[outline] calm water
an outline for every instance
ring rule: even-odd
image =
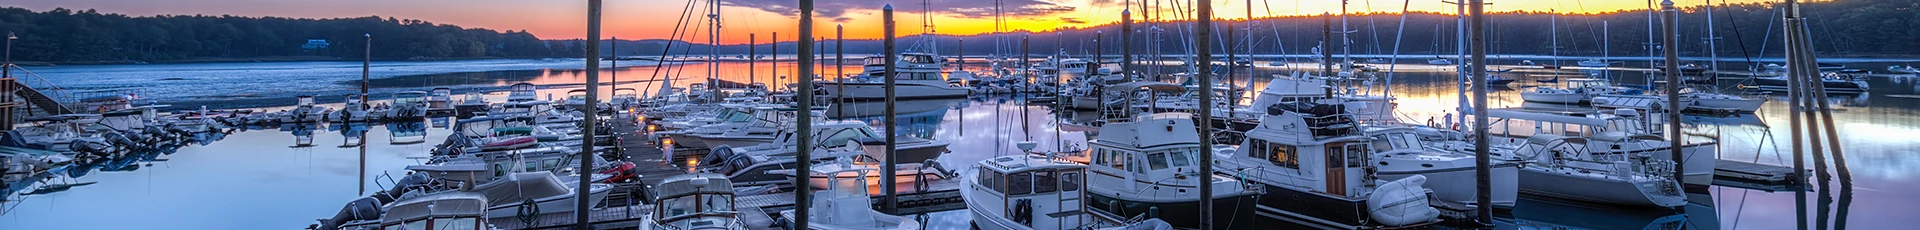
[[[172,153],[154,154],[152,161],[135,161],[117,171],[93,170],[80,177],[53,177],[50,181],[99,182],[61,192],[17,197],[0,217],[0,229],[277,229],[302,228],[336,211],[345,202],[359,196],[359,148],[336,148],[348,138],[335,127],[312,127],[310,132],[269,127],[235,133],[207,144],[185,146]],[[1920,198],[1898,193],[1919,189],[1920,142],[1910,138],[1920,135],[1920,100],[1898,96],[1918,94],[1915,77],[1875,76],[1872,91],[1862,96],[1829,99],[1840,109],[1834,112],[1855,183],[1847,197],[1836,187],[1824,202],[1817,191],[1806,193],[1811,206],[1826,203],[1825,219],[1833,224],[1866,229],[1900,228],[1904,214],[1920,210]],[[224,107],[269,107],[290,105],[294,95],[321,95],[324,102],[358,90],[359,62],[300,62],[157,65],[32,67],[32,71],[76,93],[131,92],[167,104]],[[1501,228],[1570,228],[1603,229],[1684,227],[1691,229],[1791,229],[1798,216],[1792,192],[1774,192],[1717,186],[1695,195],[1685,211],[1620,209],[1524,199]],[[1084,147],[1085,136],[1078,132],[1056,132],[1055,114],[1045,105],[1027,105],[1019,98],[993,97],[963,100],[907,101],[919,107],[902,109],[900,130],[904,133],[954,142],[951,154],[941,157],[942,164],[964,166],[995,156],[1018,153],[1011,143],[1026,140],[1038,142],[1041,149]],[[460,93],[483,90],[498,100],[506,85],[525,81],[543,86],[541,93],[562,95],[585,80],[577,59],[379,63],[374,66],[374,92],[381,93],[449,87]],[[1770,164],[1791,164],[1784,143],[1787,133],[1785,103],[1777,97],[1755,115],[1731,118],[1690,117],[1691,123],[1689,133],[1719,133],[1722,143],[1721,158]],[[1449,67],[1407,65],[1397,67],[1391,94],[1399,98],[1402,118],[1416,121],[1453,113],[1455,84]],[[389,145],[387,127],[368,127],[367,174],[402,173],[401,168],[428,154],[429,144]],[[684,76],[673,84],[682,87],[710,75],[739,82],[781,80],[774,75],[794,76],[791,62],[775,68],[763,62],[750,69],[746,63],[721,63],[719,73],[707,73],[705,64],[682,64],[662,69]],[[644,81],[657,72],[649,63],[620,63],[623,68],[603,71],[603,79],[618,75],[622,86],[652,92],[657,82]],[[1555,76],[1578,77],[1601,72],[1521,70],[1500,74],[1518,80],[1515,88]],[[963,210],[929,214],[932,229],[964,228],[969,218]],[[1252,74],[1239,74],[1234,80],[1261,88],[1270,74],[1287,70],[1262,65]],[[1490,104],[1499,107],[1520,106],[1517,90],[1501,90],[1490,94]],[[1644,74],[1637,71],[1602,72],[1626,84],[1646,82]],[[427,123],[429,143],[438,143],[447,133],[444,120]],[[311,133],[314,147],[296,147],[296,134]],[[1877,70],[1889,63],[1848,63],[1856,68]],[[872,103],[845,107],[870,113],[880,108]],[[1821,209],[1810,206],[1803,217],[1816,222]],[[880,118],[859,118],[879,125]],[[1377,93],[1390,85],[1373,85]]]

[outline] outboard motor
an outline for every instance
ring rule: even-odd
[[[319,229],[322,230],[334,230],[347,223],[358,220],[376,220],[382,217],[383,212],[380,208],[385,202],[370,196],[357,199],[346,204],[334,217],[322,220]]]
[[[146,147],[139,143],[129,138],[125,135],[121,133],[117,132],[105,132],[102,137],[107,141],[115,145],[122,146],[128,148],[141,148]]]

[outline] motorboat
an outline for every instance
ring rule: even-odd
[[[575,89],[567,92],[566,97],[561,101],[564,108],[575,111],[587,112],[586,108],[589,103],[598,103],[588,100],[588,91],[584,89]],[[610,110],[604,103],[596,104],[596,110]]]
[[[426,117],[429,109],[428,92],[416,91],[405,91],[392,94],[393,98],[386,111],[385,119],[399,121],[419,120]]]
[[[1538,87],[1521,92],[1522,100],[1528,102],[1550,103],[1557,104],[1588,104],[1593,97],[1604,95],[1641,95],[1641,90],[1631,88],[1614,86],[1606,80],[1586,78],[1566,79],[1568,83],[1567,88],[1549,87]]]
[[[783,174],[781,170],[791,171],[797,167],[797,140],[794,131],[785,130],[776,135],[775,142],[749,146],[715,146],[709,154],[700,160],[699,171],[722,174],[741,186],[757,186],[771,184],[790,184],[789,172]],[[829,160],[859,155],[865,155],[872,162],[884,162],[884,142],[873,142],[879,137],[865,122],[851,121],[817,121],[812,128],[814,137],[812,161]],[[922,166],[938,165],[932,158],[907,158],[917,152],[946,152],[946,142],[915,144],[903,143],[896,146],[896,152],[900,157],[895,164],[916,163]]]
[[[509,86],[509,93],[507,99],[508,102],[519,102],[539,100],[536,90],[537,90],[537,86],[533,84],[521,82],[523,83],[516,83]]]
[[[1371,159],[1375,162],[1376,175],[1385,180],[1397,180],[1416,175],[1424,176],[1429,182],[1424,185],[1433,192],[1430,198],[1478,206],[1477,194],[1476,160],[1473,154],[1428,147],[1439,144],[1427,142],[1428,136],[1437,136],[1446,131],[1430,127],[1380,126],[1363,126],[1373,142]],[[1517,200],[1519,162],[1502,161],[1492,161],[1490,167],[1491,201],[1492,207],[1511,209]],[[1241,147],[1258,149],[1262,145],[1256,144],[1252,147],[1246,146]]]
[[[426,99],[426,103],[427,113],[431,115],[437,114],[441,116],[455,112],[454,103],[452,96],[451,89],[444,87],[438,87],[433,89],[432,89]]]
[[[1740,112],[1755,112],[1768,100],[1763,97],[1755,98],[1741,97],[1741,96],[1718,93],[1696,91],[1692,92],[1683,92],[1680,96],[1681,103],[1680,105],[1683,110],[1693,110],[1697,109],[1716,110],[1722,110]]]
[[[1607,204],[1648,207],[1678,207],[1686,204],[1687,200],[1679,182],[1665,175],[1671,175],[1672,162],[1661,159],[1646,159],[1642,156],[1615,154],[1591,154],[1592,145],[1583,138],[1562,136],[1550,134],[1532,135],[1518,146],[1506,146],[1496,148],[1514,159],[1528,160],[1519,177],[1521,182],[1520,191],[1524,193],[1570,200]],[[1647,164],[1664,160],[1665,164]]]
[[[1090,206],[1102,205],[1097,203],[1089,203],[1090,190],[1086,182],[1088,165],[1062,160],[1057,158],[1023,154],[997,157],[975,163],[963,178],[962,195],[972,219],[971,223],[972,229],[994,230],[1083,229],[1173,229],[1168,223],[1157,219],[1147,219],[1133,224],[1122,224],[1128,217],[1091,212]]]
[[[640,230],[677,230],[710,229],[741,230],[748,229],[747,225],[740,220],[739,213],[735,208],[735,191],[730,180],[722,175],[706,173],[676,175],[664,179],[657,188],[657,195],[653,202],[652,211],[642,220]]]
[[[358,216],[343,210],[344,215],[331,219],[321,219],[323,224],[315,227],[322,230],[370,230],[393,229],[492,229],[483,216],[489,204],[487,195],[471,192],[449,192],[410,197],[382,205],[377,202],[365,204],[357,211],[364,212]]]
[[[1892,73],[1901,74],[1920,74],[1920,69],[1910,65],[1903,67],[1899,65],[1891,65],[1886,68],[1886,70]]]
[[[485,195],[489,201],[498,201],[487,207],[484,218],[504,218],[522,215],[538,215],[548,213],[563,213],[574,212],[578,199],[585,198],[591,203],[600,203],[612,189],[613,185],[596,183],[589,185],[589,193],[582,196],[576,193],[575,184],[566,183],[551,172],[537,171],[539,172],[512,173],[493,181],[475,185],[469,190]],[[532,206],[540,213],[524,213],[528,206]]]
[[[486,112],[490,109],[491,105],[481,92],[468,92],[458,104],[454,105],[455,115],[458,118],[465,118],[472,117],[478,114]]]
[[[1216,229],[1257,229],[1250,221],[1235,221],[1256,219],[1254,210],[1261,193],[1260,189],[1236,177],[1223,174],[1200,175],[1197,157],[1202,144],[1191,113],[1159,113],[1140,116],[1129,122],[1115,122],[1101,126],[1098,137],[1090,142],[1093,151],[1090,170],[1095,173],[1087,175],[1087,201],[1094,207],[1091,211],[1104,215],[1129,217],[1148,213],[1147,218],[1158,218],[1176,227],[1197,227],[1204,221],[1223,224]],[[1213,220],[1202,220],[1195,215],[1166,215],[1173,213],[1199,213],[1200,202],[1213,202]],[[1197,190],[1201,183],[1212,183],[1211,200],[1201,200]],[[1024,191],[1007,190],[1007,194],[1020,194]],[[1005,175],[1011,179],[1018,179],[1022,175]]]
[[[620,109],[629,109],[641,106],[641,102],[637,93],[638,91],[633,88],[616,88],[612,91],[613,95],[612,100],[608,101],[611,108]]]
[[[1427,189],[1424,185],[1428,178],[1417,171],[1397,171],[1399,179],[1383,183],[1373,178],[1382,178],[1379,170],[1400,168],[1379,166],[1382,161],[1390,165],[1399,159],[1375,159],[1374,141],[1342,104],[1328,103],[1297,102],[1275,104],[1269,107],[1269,113],[1261,118],[1259,126],[1249,131],[1240,146],[1229,151],[1216,151],[1215,172],[1232,175],[1264,187],[1265,193],[1259,196],[1256,212],[1263,216],[1320,228],[1345,229],[1402,227],[1434,223],[1440,212],[1429,205]],[[1456,169],[1457,165],[1435,165]]]
[[[99,121],[99,115],[87,114],[66,114],[49,116],[33,117],[26,120],[34,125],[17,127],[13,130],[4,131],[4,139],[0,139],[0,145],[19,147],[72,154],[102,157],[115,154],[122,150],[118,145],[113,144],[106,134],[118,135],[120,133],[86,133],[82,127],[89,124],[85,121]]]
[[[1584,116],[1575,116],[1504,109],[1489,110],[1491,142],[1500,143],[1521,143],[1537,135],[1551,135],[1578,139],[1565,145],[1582,148],[1581,153],[1598,157],[1616,158],[1640,165],[1673,165],[1673,152],[1669,141],[1637,111],[1632,109],[1605,110]],[[1711,140],[1698,140],[1688,139],[1682,146],[1679,165],[1684,166],[1683,178],[1678,178],[1679,183],[1704,185],[1710,184],[1714,175],[1718,143]],[[1454,145],[1454,151],[1471,151],[1471,145]],[[1527,160],[1520,157],[1513,160]],[[1523,178],[1523,190],[1526,185]]]
[[[1823,72],[1820,78],[1823,88],[1829,93],[1864,93],[1869,87],[1867,81],[1867,76],[1863,74],[1845,74],[1833,72]],[[1759,89],[1773,91],[1788,91],[1788,83],[1787,76],[1759,76],[1751,78],[1755,84]]]
[[[345,100],[343,108],[329,113],[324,119],[330,122],[349,122],[372,121],[383,120],[386,115],[385,113],[373,113],[369,112],[370,106],[358,95],[348,95]]]
[[[875,210],[869,195],[869,190],[871,183],[869,174],[877,174],[879,171],[859,169],[842,170],[822,172],[828,180],[816,182],[818,186],[810,200],[808,222],[808,229],[827,230],[921,230],[921,224],[911,217],[886,214]],[[778,213],[787,220],[795,220],[797,216],[795,210],[785,210]]]
[[[837,81],[823,81],[816,84],[815,89],[823,92],[815,96],[823,98],[840,98],[846,100],[875,100],[885,98],[884,78],[889,77],[895,79],[895,98],[900,99],[966,97],[971,89],[954,84],[950,84],[941,76],[943,60],[936,55],[923,53],[904,53],[899,55],[894,76],[885,76],[886,57],[882,56],[874,56],[866,58],[863,72],[858,76]]]
[[[275,120],[281,123],[303,123],[320,122],[332,110],[329,108],[322,108],[315,105],[313,96],[303,95],[297,97],[297,102],[294,108],[277,114]]]

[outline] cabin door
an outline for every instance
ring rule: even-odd
[[[1324,150],[1326,170],[1324,181],[1326,182],[1325,191],[1333,195],[1346,196],[1346,185],[1345,187],[1346,178],[1344,174],[1346,165],[1344,161],[1345,159],[1344,155],[1347,151],[1343,151],[1343,145],[1327,145]]]

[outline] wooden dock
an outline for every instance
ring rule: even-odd
[[[1810,175],[1811,171],[1807,171],[1796,174],[1792,168],[1783,166],[1767,165],[1744,162],[1725,160],[1718,160],[1715,163],[1715,177],[1721,179],[1727,179],[1740,180],[1750,182],[1754,182],[1778,184],[1800,184],[1804,183],[1806,175]]]
[[[697,157],[705,151],[666,151],[658,147],[655,137],[641,131],[643,126],[630,122],[613,122],[610,126],[622,139],[619,146],[620,156],[607,160],[633,162],[640,170],[640,183],[619,185],[600,208],[588,210],[589,220],[594,229],[637,229],[652,210],[650,189],[667,177],[688,173],[688,158]],[[925,188],[915,188],[911,185],[896,186],[899,214],[912,214],[965,209],[965,204],[959,189],[963,184],[957,180],[939,180],[925,184]],[[749,229],[779,229],[778,212],[795,208],[793,191],[777,191],[768,194],[746,195],[735,197],[735,207],[743,221]],[[572,227],[578,217],[572,212],[543,214],[529,221],[516,217],[494,218],[486,221],[501,229],[566,229]],[[877,210],[883,204],[877,196],[873,200]],[[618,121],[631,121],[635,119],[612,119]]]

